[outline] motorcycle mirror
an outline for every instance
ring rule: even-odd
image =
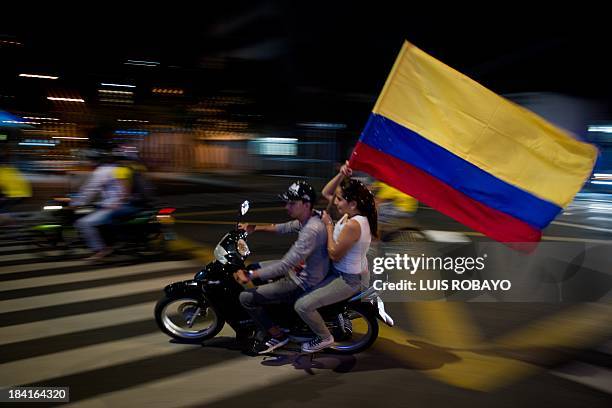
[[[250,205],[250,204],[248,200],[246,200],[242,203],[241,208],[241,215],[243,216],[249,211]]]

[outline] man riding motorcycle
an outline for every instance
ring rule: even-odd
[[[82,206],[91,203],[99,194],[101,198],[96,211],[79,219],[75,225],[84,238],[89,248],[96,252],[88,260],[97,261],[109,255],[112,251],[101,236],[99,228],[104,225],[110,224],[116,219],[134,214],[139,210],[131,205],[132,177],[133,172],[130,168],[118,162],[118,155],[104,154],[97,152],[90,154],[90,158],[97,161],[98,165],[91,175],[88,181],[82,186],[76,199],[71,202],[69,206]]]
[[[15,223],[10,214],[11,207],[19,202],[32,196],[32,189],[30,183],[17,168],[10,163],[9,158],[9,154],[5,152],[0,152],[0,225],[9,225]]]
[[[288,343],[289,339],[282,329],[271,320],[264,309],[265,304],[284,303],[291,304],[309,289],[321,282],[328,273],[329,263],[327,251],[327,231],[319,216],[313,214],[313,207],[316,201],[316,192],[307,182],[299,181],[292,184],[286,193],[279,195],[286,203],[287,214],[294,220],[281,224],[275,224],[267,226],[243,225],[240,226],[250,234],[256,231],[275,232],[281,234],[299,232],[298,239],[280,261],[265,262],[260,269],[246,271],[240,269],[236,274],[236,280],[244,284],[254,279],[265,281],[280,277],[281,279],[243,291],[239,298],[241,304],[258,324],[270,336],[263,342],[255,345],[254,349],[261,354],[270,352]]]

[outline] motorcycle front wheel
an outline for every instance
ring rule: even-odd
[[[343,320],[342,324],[345,332],[343,336],[337,339],[334,345],[329,348],[333,352],[337,354],[354,354],[359,353],[371,347],[378,337],[379,328],[377,319],[370,309],[360,303],[356,303],[349,306],[347,310],[343,315]]]
[[[187,296],[182,296],[178,297],[165,297],[158,301],[155,307],[155,315],[156,321],[160,329],[169,336],[183,343],[199,343],[203,341],[214,337],[221,331],[224,325],[224,321],[219,311],[215,308],[205,299],[198,299]]]

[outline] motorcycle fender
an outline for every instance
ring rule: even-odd
[[[377,297],[373,300],[376,302],[376,308],[377,318],[382,321],[390,327],[393,327],[394,323],[394,321],[390,315],[386,313],[383,301],[380,297],[376,296]]]
[[[171,284],[165,287],[164,291],[168,297],[173,297],[185,295],[202,295],[202,290],[199,283],[194,280],[186,280],[188,281],[176,282]]]

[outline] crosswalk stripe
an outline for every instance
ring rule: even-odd
[[[34,263],[18,265],[8,266],[2,266],[0,269],[0,275],[15,273],[36,271],[50,269],[61,268],[65,268],[77,266],[86,266],[91,264],[87,261],[81,259],[79,260],[48,262]]]
[[[35,245],[29,245],[15,244],[13,245],[0,247],[0,253],[27,250],[35,250],[40,248]]]
[[[593,349],[593,353],[599,353],[606,357],[598,356],[594,359],[584,358],[584,356],[579,356],[578,361],[574,361],[550,371],[552,374],[565,379],[571,381],[602,391],[612,395],[612,368],[609,361],[612,357],[612,340],[608,342]],[[600,362],[603,363],[601,366],[595,365]]]
[[[183,351],[190,348],[201,346],[170,343],[164,333],[158,332],[80,348],[26,359],[3,364],[0,364],[0,384],[21,384],[41,382],[45,379],[74,374],[86,370],[94,370],[145,358],[170,354]],[[223,328],[227,335],[233,334],[232,329]]]
[[[7,262],[24,261],[31,260],[40,259],[41,255],[40,254],[26,253],[20,254],[0,255],[0,266],[2,262]],[[91,251],[81,248],[72,249],[70,253],[71,256],[89,254]],[[65,254],[65,251],[61,250],[52,250],[45,253],[45,257],[61,256]]]
[[[131,306],[70,316],[34,322],[8,326],[0,328],[0,345],[4,345],[12,343],[25,341],[34,339],[78,332],[103,327],[116,325],[138,321],[144,319],[153,319],[153,309],[156,302],[147,302]]]
[[[102,299],[113,296],[118,296],[141,293],[156,289],[162,290],[166,285],[173,282],[192,278],[194,274],[187,274],[183,273],[162,278],[144,280],[136,282],[125,283],[100,287],[96,288],[71,291],[45,295],[26,297],[15,299],[0,301],[0,310],[4,313],[65,304],[67,301],[71,302],[75,302],[87,300]]]
[[[573,362],[557,370],[551,371],[554,375],[598,390],[612,395],[612,370],[580,362]]]
[[[275,384],[310,377],[302,370],[297,370],[291,365],[267,367],[261,365],[261,360],[242,356],[222,363],[153,381],[131,388],[99,395],[66,405],[72,407],[95,407],[122,406],[127,401],[138,401],[139,405],[150,407],[172,407],[201,406],[229,397],[243,394]]]
[[[192,261],[168,261],[164,262],[147,263],[120,267],[99,269],[86,272],[63,274],[24,279],[19,279],[8,282],[4,282],[0,287],[3,291],[28,288],[65,283],[90,281],[92,280],[124,276],[136,275],[145,272],[154,272],[166,270],[181,269],[192,267],[196,268],[199,264]]]

